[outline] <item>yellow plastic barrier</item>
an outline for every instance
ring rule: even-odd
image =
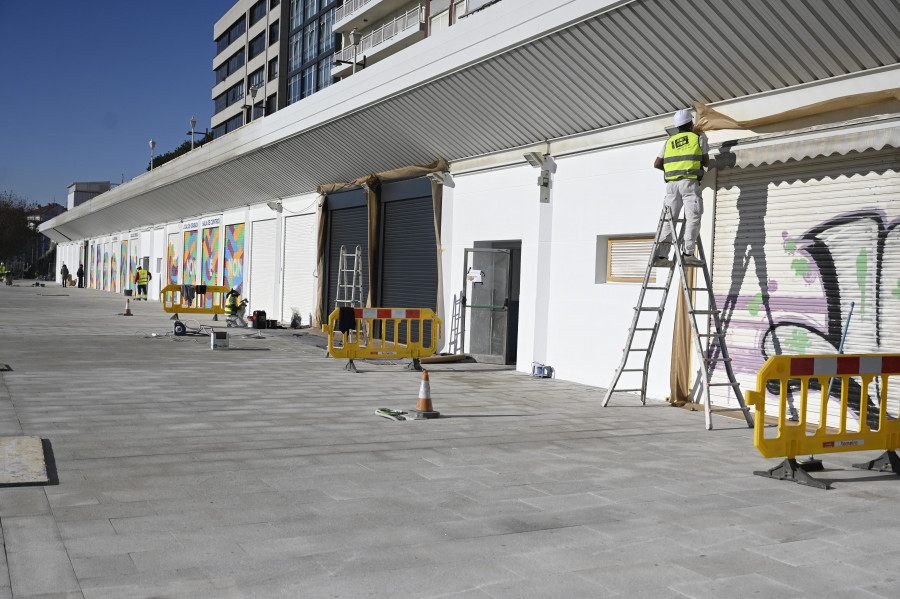
[[[335,347],[335,333],[342,309],[338,308],[329,315],[328,323],[323,327],[329,337],[328,352],[333,358],[348,358],[346,369],[357,372],[353,359],[389,359],[412,358],[413,362],[408,368],[421,371],[420,358],[433,355],[436,351],[437,341],[442,336],[442,322],[431,309],[381,308],[353,308],[354,327],[349,330],[337,331],[341,335],[342,343],[340,347]],[[396,341],[406,335],[406,344]],[[425,330],[426,323],[431,323],[430,333]]]
[[[780,466],[766,471],[758,471],[754,474],[828,489],[828,484],[810,477],[806,470],[821,470],[821,463],[816,460],[806,467],[795,459],[799,455],[855,451],[884,450],[878,459],[853,466],[900,474],[900,459],[896,452],[900,444],[900,420],[888,417],[889,377],[900,375],[900,354],[860,354],[850,355],[778,356],[769,358],[757,375],[757,389],[746,391],[746,405],[755,407],[755,446],[765,458],[786,457]],[[765,410],[766,386],[768,381],[777,381],[781,384],[777,437],[765,438]],[[850,378],[860,379],[859,431],[847,431]],[[811,434],[808,429],[809,387],[810,379],[817,379],[822,391],[818,407],[818,426]],[[842,391],[837,426],[828,426],[829,390],[832,378]],[[874,428],[869,422],[869,386],[876,377],[880,377],[880,396],[877,400],[878,410],[878,425]],[[800,381],[800,404],[795,421],[787,418],[789,381]]]
[[[225,295],[230,289],[224,286],[206,285],[206,294],[196,294],[190,305],[184,304],[181,297],[182,285],[171,284],[164,287],[160,293],[163,306],[165,312],[179,314],[212,314],[216,315],[225,313],[224,309]],[[212,307],[206,307],[209,295],[212,295]]]

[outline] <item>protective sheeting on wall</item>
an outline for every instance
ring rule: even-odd
[[[728,346],[739,382],[744,389],[755,388],[755,374],[769,355],[836,354],[852,301],[854,306],[844,353],[900,352],[900,151],[890,147],[879,151],[859,152],[744,168],[726,168],[719,171],[717,182],[715,250],[713,273],[715,295],[727,330]],[[721,405],[737,406],[733,395],[720,386],[713,401]],[[850,388],[850,408],[859,409],[859,385]],[[830,407],[837,412],[840,384],[832,386]]]
[[[264,310],[269,318],[275,319],[275,275],[278,258],[276,248],[277,220],[273,219],[252,222],[250,262],[250,311]]]
[[[315,308],[316,242],[317,219],[315,213],[284,218],[284,251],[282,260],[283,268],[282,299],[281,319],[289,323],[294,309],[298,311],[304,325],[311,324],[311,315]]]

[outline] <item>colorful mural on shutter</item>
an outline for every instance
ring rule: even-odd
[[[241,223],[242,224],[226,225],[226,236],[224,252],[224,263],[223,284],[228,287],[242,293],[243,277],[244,245],[245,224]]]
[[[95,244],[94,259],[94,267],[92,270],[92,288],[96,289],[100,288],[102,275],[102,249],[101,244]]]
[[[197,270],[196,265],[198,250],[198,230],[184,232],[183,273],[182,284],[197,285]]]
[[[201,283],[207,285],[215,285],[217,281],[219,268],[218,263],[220,236],[220,227],[211,227],[203,229],[202,242],[202,258]],[[206,296],[205,308],[211,308],[213,300],[211,293]]]
[[[176,249],[176,245],[179,238],[178,233],[169,235],[168,240],[167,263],[167,285],[174,284],[178,284],[178,278],[179,270],[178,266],[179,262],[179,250]]]
[[[118,277],[118,253],[115,244],[110,244],[110,257],[109,280],[109,285],[108,290],[113,292],[117,291]]]
[[[121,266],[120,287],[120,291],[123,291],[129,288],[128,282],[130,275],[130,267],[128,247],[129,243],[127,239],[121,242],[121,257],[120,262]]]
[[[104,290],[108,290],[109,286],[109,271],[110,265],[109,248],[108,250],[109,244],[104,244],[103,251],[103,279],[101,289]]]

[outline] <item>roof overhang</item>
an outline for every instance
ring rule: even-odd
[[[882,24],[900,21],[898,6],[873,0],[846,0],[817,4],[813,15],[805,4],[784,0],[761,3],[728,2],[702,14],[666,0],[521,0],[496,3],[441,33],[267,117],[258,120],[97,197],[45,223],[41,231],[57,240],[81,239],[312,192],[320,184],[354,179],[364,174],[431,162],[440,157],[456,161],[582,134],[666,114],[697,101],[709,104],[771,92],[897,64],[900,35]],[[673,30],[696,31],[705,52],[694,66],[661,60],[668,50],[664,45]]]

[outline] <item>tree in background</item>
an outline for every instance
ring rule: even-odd
[[[153,168],[157,168],[163,164],[191,151],[191,141],[186,141],[174,150],[158,156],[152,160],[152,164]],[[214,136],[210,133],[198,139],[194,142],[195,149],[212,140]],[[151,164],[148,163],[147,171],[151,170]]]
[[[28,213],[36,209],[37,205],[19,196],[11,191],[0,191],[0,260],[8,261],[17,256],[24,256],[30,243],[40,234],[29,225]]]

